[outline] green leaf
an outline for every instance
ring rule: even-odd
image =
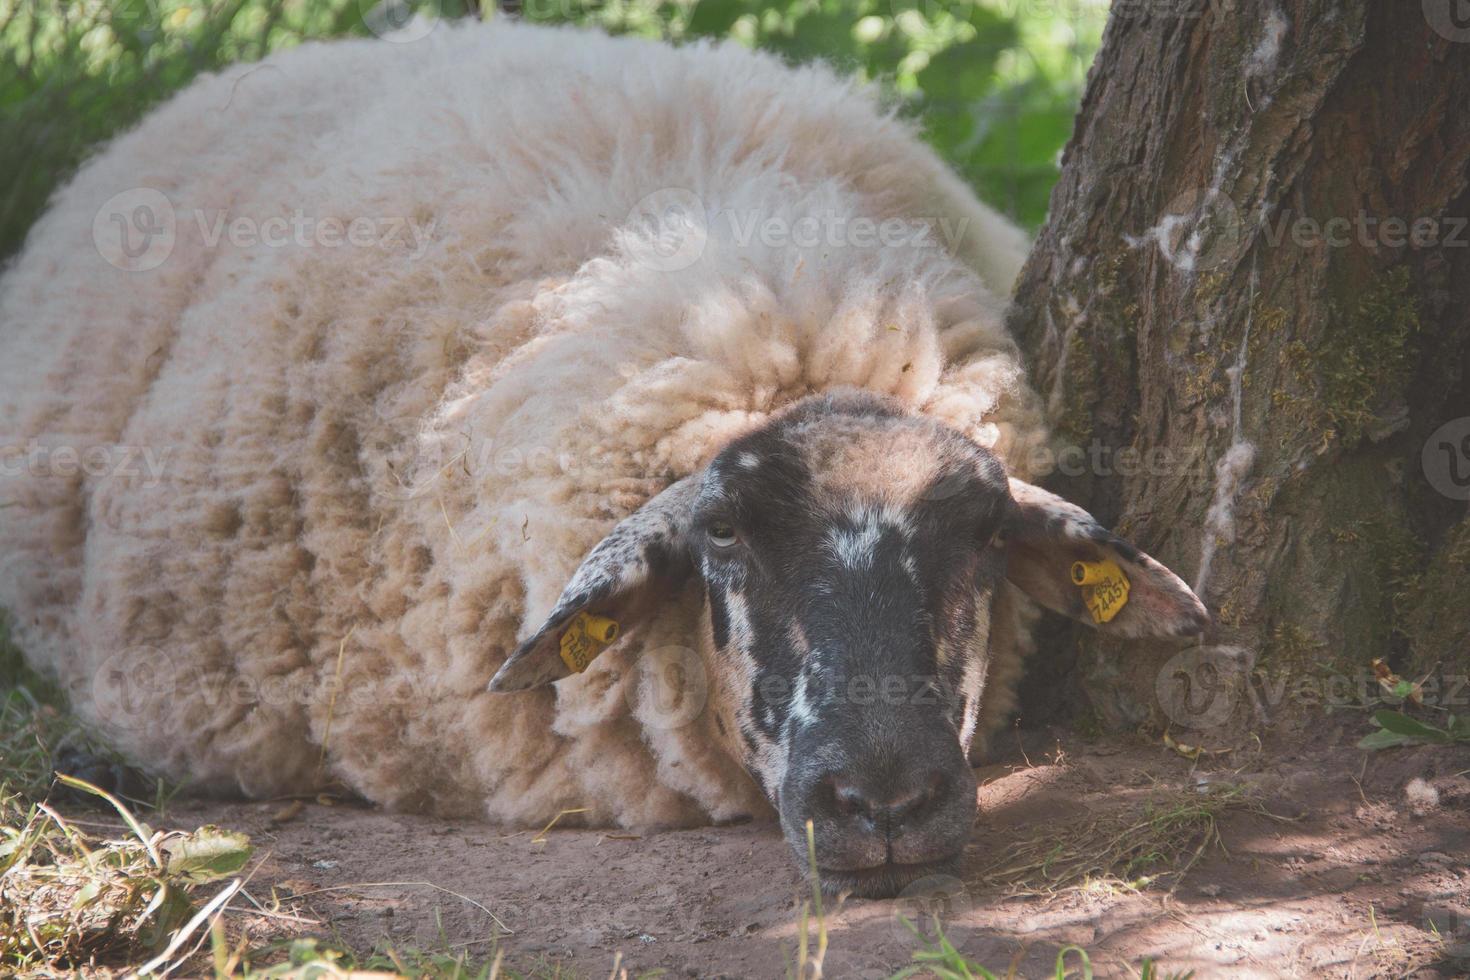
[[[212,825],[205,825],[186,837],[166,842],[163,849],[166,856],[166,874],[172,878],[182,878],[189,882],[200,883],[217,880],[235,874],[243,868],[253,852],[247,835],[224,831]]]
[[[1413,744],[1415,738],[1381,729],[1363,737],[1357,744],[1358,748],[1368,750],[1377,750]]]
[[[1373,715],[1374,722],[1387,731],[1432,741],[1439,741],[1444,739],[1446,733],[1441,730],[1412,719],[1398,711],[1380,710]]]

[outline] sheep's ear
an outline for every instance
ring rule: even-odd
[[[1007,553],[1007,578],[1040,604],[1105,632],[1127,638],[1198,635],[1209,625],[1210,617],[1203,603],[1176,574],[1131,544],[1106,530],[1085,510],[1029,483],[1013,479],[1009,480],[1013,505],[1000,533]]]
[[[685,579],[691,567],[686,538],[692,502],[699,488],[699,474],[675,482],[621,522],[585,557],[542,626],[516,649],[489,682],[490,692],[513,692],[541,686],[569,676],[575,671],[568,659],[585,669],[587,663]],[[564,637],[569,653],[563,657]]]

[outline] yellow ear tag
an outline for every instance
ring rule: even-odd
[[[575,616],[560,637],[560,656],[570,670],[576,673],[584,672],[590,663],[609,645],[617,638],[619,627],[617,622],[609,618],[594,615],[584,610]]]
[[[1116,563],[1108,558],[1098,562],[1076,561],[1071,567],[1072,581],[1081,589],[1083,601],[1097,624],[1109,623],[1127,603],[1131,584],[1126,575]]]

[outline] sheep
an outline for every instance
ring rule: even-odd
[[[1048,434],[1002,315],[1027,239],[971,193],[875,95],[819,65],[792,67],[732,44],[672,45],[502,22],[434,28],[425,38],[315,43],[197,81],[89,161],[57,197],[0,283],[0,601],[29,660],[62,682],[77,713],[138,764],[206,791],[265,797],[339,784],[385,807],[527,825],[575,808],[586,823],[665,828],[776,814],[794,847],[814,819],[827,883],[882,895],[951,858],[975,814],[967,757],[1010,712],[1035,601],[1089,622],[1088,591],[1068,578],[1072,566],[1126,572],[1132,593],[1099,628],[1125,636],[1197,633],[1205,610],[1177,576],[1033,484]],[[914,689],[863,707],[832,694],[837,676],[894,674],[901,658]],[[854,768],[872,765],[890,784],[863,785]]]

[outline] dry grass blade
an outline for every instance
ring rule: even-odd
[[[219,912],[241,887],[241,881],[234,880],[213,898],[181,928],[175,931],[163,951],[152,960],[139,969],[139,973],[146,974],[161,970],[164,976],[183,964],[179,962],[170,962],[176,954],[196,931]]]
[[[978,877],[981,884],[1008,889],[1018,895],[1045,895],[1072,888],[1087,887],[1136,889],[1168,879],[1175,886],[1210,847],[1220,845],[1217,820],[1227,810],[1267,812],[1238,786],[1221,786],[1207,793],[1184,791],[1162,794],[1129,811],[1063,827],[1050,827],[1045,834],[1007,849],[1006,857],[984,869]]]
[[[154,843],[152,830],[137,820],[128,808],[113,795],[86,781],[69,775],[57,773],[58,781],[74,789],[80,790],[96,796],[106,801],[115,808],[129,828],[141,842],[155,868],[162,870],[164,865]]]

